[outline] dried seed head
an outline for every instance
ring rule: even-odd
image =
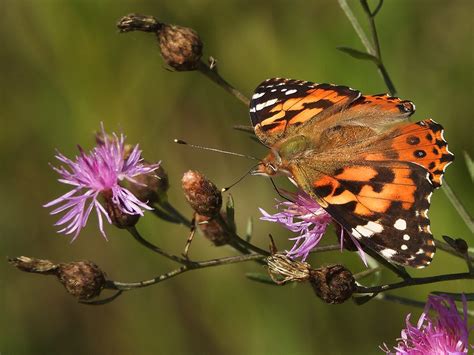
[[[98,296],[105,285],[106,280],[104,274],[97,265],[89,261],[80,261],[64,264],[60,264],[57,272],[57,276],[59,280],[65,287],[68,293],[82,300],[90,299]]]
[[[202,54],[203,45],[196,31],[192,29],[174,25],[163,24],[160,29],[156,32],[162,57],[168,65],[178,71],[186,71],[195,70],[199,65]]]
[[[227,227],[223,219],[222,218],[208,217],[200,214],[196,214],[195,219],[197,225],[205,237],[209,240],[216,246],[221,246],[227,244],[231,236]]]
[[[22,271],[35,273],[46,274],[55,274],[59,266],[48,260],[41,259],[37,259],[24,256],[19,256],[21,257],[9,258],[8,262],[16,267]]]
[[[309,264],[305,262],[302,262],[290,259],[286,254],[277,253],[270,256],[266,259],[268,267],[268,271],[270,276],[276,284],[283,284],[287,282],[293,282],[291,281],[302,282],[306,281],[310,278],[311,272],[311,268]]]
[[[311,270],[310,282],[317,296],[326,302],[332,304],[340,304],[350,298],[355,290],[355,280],[351,272],[342,265],[333,265],[331,266],[323,267],[319,269]]]
[[[208,217],[213,217],[219,214],[222,204],[222,195],[215,185],[199,172],[190,170],[183,175],[182,181],[182,185],[186,199],[194,210],[200,215]]]
[[[82,300],[90,299],[99,295],[106,283],[106,279],[104,274],[97,265],[89,261],[82,261],[56,264],[48,260],[43,260],[22,256],[15,258],[10,258],[9,262],[21,270],[27,272],[37,273],[45,275],[55,275],[58,279],[65,287],[68,293]]]
[[[152,172],[134,177],[134,179],[137,183],[130,182],[127,187],[130,191],[134,195],[141,201],[150,204],[166,199],[166,193],[169,188],[169,181],[168,176],[161,164],[157,169]],[[144,165],[148,165],[146,162]]]
[[[162,24],[157,21],[156,17],[137,14],[132,13],[123,17],[117,22],[117,26],[120,32],[125,33],[123,32],[138,31],[151,32],[155,32],[161,28]]]
[[[138,214],[129,214],[124,212],[113,202],[112,197],[112,193],[109,191],[105,191],[100,194],[103,196],[105,203],[105,209],[112,222],[112,224],[121,229],[125,229],[126,228],[135,226],[139,219],[140,215]]]

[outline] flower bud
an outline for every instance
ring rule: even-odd
[[[80,261],[64,264],[60,264],[57,272],[57,276],[59,280],[65,287],[68,293],[82,300],[87,300],[98,296],[106,283],[105,275],[104,274],[97,265],[89,261]]]
[[[37,259],[23,256],[15,258],[10,258],[9,262],[21,270],[27,272],[37,273],[45,275],[55,275],[58,279],[65,287],[68,293],[82,300],[90,299],[98,296],[106,283],[106,279],[104,274],[97,265],[89,261],[82,261],[56,264],[48,260]]]
[[[129,182],[128,186],[127,186],[130,191],[134,195],[141,201],[150,204],[154,203],[166,198],[166,193],[169,188],[169,181],[168,176],[164,168],[160,165],[157,169],[147,174],[138,175],[133,178],[138,183]]]
[[[277,253],[270,256],[266,259],[268,267],[268,271],[270,276],[275,283],[279,284],[283,284],[287,282],[302,282],[307,281],[310,277],[311,273],[311,269],[309,264],[305,262],[302,262],[290,259],[286,254]]]
[[[334,265],[311,270],[310,282],[317,296],[327,303],[334,304],[340,304],[350,298],[355,290],[355,280],[351,272],[341,265]]]
[[[112,193],[109,191],[103,191],[102,195],[105,201],[105,209],[112,222],[112,224],[121,229],[124,229],[135,226],[139,219],[140,215],[138,214],[129,214],[122,211],[112,200]]]
[[[222,197],[221,193],[214,184],[200,173],[199,172],[190,170],[183,175],[182,181],[182,185],[186,199],[194,210],[200,215],[207,217],[213,217],[219,214],[222,204]]]
[[[216,218],[204,216],[205,215],[195,214],[195,220],[197,225],[205,237],[209,240],[216,246],[221,246],[227,244],[231,236],[228,229],[221,218]]]
[[[167,64],[178,71],[184,71],[195,70],[199,65],[202,54],[203,45],[196,31],[190,28],[173,25],[163,24],[160,29],[156,32],[162,57]]]

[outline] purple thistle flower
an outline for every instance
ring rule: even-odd
[[[328,225],[332,220],[331,216],[315,201],[307,194],[300,190],[295,194],[286,192],[294,202],[287,201],[277,203],[276,208],[282,211],[275,214],[270,214],[260,208],[262,215],[261,220],[280,223],[284,227],[291,231],[299,234],[298,236],[290,239],[296,241],[290,251],[287,251],[287,255],[291,258],[299,258],[304,262],[311,251],[315,248],[322,238]],[[365,264],[365,257],[359,243],[353,238],[351,238],[358,249]],[[343,241],[341,234],[341,250]]]
[[[416,326],[410,323],[410,313],[406,319],[406,328],[401,331],[401,337],[398,343],[394,348],[395,352],[391,352],[385,344],[382,350],[389,354],[425,355],[426,354],[440,355],[449,354],[463,354],[468,352],[469,346],[469,333],[473,328],[469,328],[467,321],[467,304],[465,296],[463,294],[463,317],[458,312],[454,300],[445,295],[441,296],[436,296],[430,295],[424,311],[420,317]],[[428,314],[430,310],[437,314],[437,318],[431,318]]]
[[[54,225],[59,226],[66,225],[57,233],[73,234],[72,242],[76,239],[82,229],[86,224],[92,209],[96,211],[98,217],[99,229],[103,236],[106,237],[103,227],[103,215],[110,224],[112,220],[104,207],[99,201],[99,197],[105,197],[122,212],[129,215],[143,215],[144,210],[153,209],[137,198],[127,189],[120,185],[120,182],[125,180],[133,183],[140,184],[133,178],[139,175],[150,173],[158,168],[159,164],[145,165],[141,156],[141,152],[138,145],[128,151],[124,143],[125,137],[121,134],[119,138],[115,133],[109,137],[101,124],[102,136],[103,140],[87,154],[78,146],[80,154],[73,161],[58,152],[55,157],[61,162],[68,166],[52,167],[61,177],[58,181],[74,187],[71,191],[44,205],[44,207],[59,206],[49,213],[53,215],[67,211]]]

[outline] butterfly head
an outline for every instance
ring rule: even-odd
[[[280,173],[285,172],[285,170],[282,166],[282,159],[277,150],[271,150],[269,154],[252,170],[251,174],[254,175],[270,176],[274,176]]]

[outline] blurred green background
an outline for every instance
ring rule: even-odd
[[[2,0],[0,30],[1,106],[2,133],[0,143],[2,165],[0,190],[1,252],[6,256],[27,255],[61,261],[88,259],[98,263],[114,280],[129,281],[148,279],[175,266],[137,244],[126,232],[107,225],[108,243],[97,232],[95,217],[74,243],[55,233],[54,218],[41,205],[66,191],[49,166],[56,148],[68,156],[75,156],[77,143],[88,149],[93,146],[93,134],[102,120],[107,130],[126,133],[129,143],[140,143],[147,160],[162,160],[171,180],[170,201],[186,214],[192,215],[181,192],[181,176],[187,169],[198,169],[220,186],[227,186],[251,167],[252,161],[177,146],[170,142],[177,137],[199,144],[262,156],[266,150],[231,126],[249,123],[247,108],[199,73],[176,73],[165,70],[153,36],[142,33],[118,34],[114,24],[120,17],[131,12],[153,15],[163,21],[192,27],[200,33],[205,45],[205,55],[218,58],[220,74],[247,95],[265,78],[279,76],[347,85],[371,94],[387,91],[373,64],[356,60],[334,49],[341,45],[363,48],[336,1],[122,1]],[[336,306],[323,304],[306,284],[293,287],[273,287],[251,282],[244,277],[245,272],[265,272],[259,265],[248,263],[190,272],[160,285],[128,293],[109,305],[96,307],[80,305],[53,278],[21,273],[4,262],[0,263],[3,311],[0,317],[0,353],[5,354],[357,354],[379,353],[378,346],[384,342],[393,344],[409,311],[417,318],[419,309],[376,301],[358,307],[351,302]],[[472,107],[474,51],[473,1],[434,1],[388,0],[376,18],[385,62],[401,97],[416,102],[416,119],[431,117],[444,125],[450,148],[458,157],[445,176],[470,212],[474,214],[473,187],[461,152],[466,151],[474,156]],[[270,231],[281,249],[289,247],[288,232],[271,223],[259,221],[259,205],[271,211],[276,195],[268,180],[252,176],[233,188],[238,226],[243,233],[249,215],[256,221],[253,242],[266,249]],[[434,195],[430,214],[434,234],[464,237],[473,245],[473,237],[441,191]],[[148,213],[138,225],[144,236],[162,247],[180,253],[189,232],[183,227],[167,224]],[[401,290],[395,293],[423,301],[430,290],[474,291],[472,283],[462,281]],[[413,275],[426,275],[464,271],[465,264],[439,251],[431,267]],[[342,262],[355,272],[365,269],[355,254],[337,252],[311,257],[312,265]],[[231,248],[215,248],[201,236],[197,236],[191,251],[192,258],[201,259],[236,254]],[[359,1],[348,2],[362,20]],[[329,232],[327,242],[334,243],[334,236]],[[386,272],[385,280],[395,280]]]

